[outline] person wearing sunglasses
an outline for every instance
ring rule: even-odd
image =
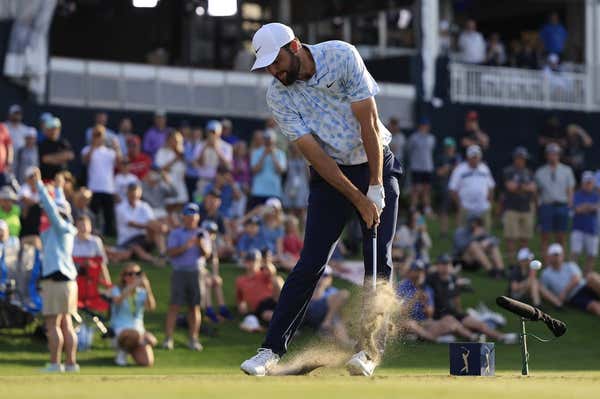
[[[128,355],[131,355],[136,365],[150,367],[154,364],[153,346],[157,343],[155,336],[146,330],[144,324],[144,310],[155,310],[156,304],[150,282],[137,263],[127,263],[121,272],[118,285],[114,286],[111,292],[112,303],[111,308],[111,326],[115,333],[117,348],[117,355],[114,362],[120,366],[127,366]]]

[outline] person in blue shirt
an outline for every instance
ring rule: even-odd
[[[239,236],[236,249],[237,249],[237,255],[238,259],[244,259],[245,255],[250,251],[255,250],[261,251],[268,248],[268,246],[261,231],[260,219],[257,215],[246,220],[244,224],[244,232]]]
[[[212,190],[219,192],[221,203],[219,209],[220,214],[226,219],[232,219],[232,209],[234,201],[238,200],[242,195],[239,185],[234,181],[231,169],[225,165],[220,165],[217,169],[215,180],[206,186],[204,196],[208,195]]]
[[[563,53],[568,34],[567,31],[561,23],[557,12],[553,12],[549,18],[549,22],[542,27],[540,34],[546,53],[550,54],[554,53],[560,56]]]
[[[581,188],[574,194],[573,207],[574,213],[572,223],[572,231],[570,239],[570,247],[573,260],[578,261],[582,253],[585,257],[584,270],[585,274],[594,270],[594,263],[598,254],[599,239],[598,230],[598,211],[600,208],[600,195],[596,190],[594,173],[590,171],[586,171],[582,173],[581,184]]]
[[[144,324],[144,314],[145,310],[153,311],[156,307],[156,303],[150,283],[140,266],[134,263],[127,263],[120,272],[119,284],[113,287],[110,293],[111,301],[111,315],[110,324],[114,331],[117,344],[117,355],[114,362],[120,366],[127,366],[127,356],[131,354],[136,364],[140,366],[152,367],[154,363],[153,347],[157,342],[156,337],[146,330]]]
[[[285,153],[276,147],[276,138],[275,134],[271,129],[264,132],[264,144],[258,148],[251,151],[250,158],[250,164],[253,176],[251,186],[251,190],[247,208],[251,211],[255,206],[263,204],[270,197],[282,198],[283,194],[282,187],[282,176],[285,172],[287,168],[287,161]]]

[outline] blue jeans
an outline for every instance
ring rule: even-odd
[[[311,169],[310,189],[304,245],[299,261],[289,275],[282,289],[281,294],[262,347],[270,349],[281,356],[286,352],[295,332],[301,324],[316,286],[346,224],[355,213],[359,215],[363,236],[363,250],[365,269],[365,280],[372,276],[372,243],[371,232],[366,227],[355,207],[339,192]],[[402,170],[390,150],[386,148],[384,152],[383,179],[386,206],[383,210],[378,228],[377,253],[377,276],[382,279],[388,279],[393,266],[391,252],[398,210],[399,180]],[[370,171],[367,163],[358,165],[340,167],[345,176],[360,190],[364,193],[368,191]]]

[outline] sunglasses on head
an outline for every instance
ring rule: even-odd
[[[140,276],[142,275],[142,271],[137,271],[135,272],[128,272],[124,273],[124,276]]]

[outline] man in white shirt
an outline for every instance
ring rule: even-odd
[[[115,184],[114,173],[115,167],[120,159],[121,155],[119,144],[114,139],[111,143],[112,147],[106,146],[106,131],[103,125],[97,124],[92,131],[91,144],[83,148],[81,153],[83,162],[87,167],[87,175],[88,179],[87,184],[93,195],[90,207],[93,212],[97,215],[101,212],[104,220],[103,227],[104,234],[112,236],[115,234],[114,223],[115,218],[114,209]]]
[[[25,145],[25,138],[27,134],[31,127],[26,125],[22,123],[23,115],[22,108],[19,104],[14,104],[9,107],[8,118],[5,124],[9,131],[10,137],[11,137],[15,154],[17,153],[17,151]]]
[[[485,62],[486,52],[486,43],[481,33],[477,31],[476,23],[473,19],[469,19],[466,23],[464,31],[459,35],[458,45],[461,54],[460,58],[464,63],[479,64]]]
[[[491,221],[489,213],[493,196],[493,190],[495,186],[495,182],[487,165],[481,161],[482,153],[481,148],[475,144],[467,148],[467,161],[461,163],[455,168],[450,177],[448,187],[452,195],[458,206],[461,217],[464,223],[469,217],[475,216],[480,217],[485,221],[486,229],[489,230]]]
[[[118,139],[118,138],[115,132],[107,127],[108,119],[108,115],[104,112],[98,112],[95,116],[94,125],[86,129],[85,133],[86,143],[92,143],[92,135],[95,128],[99,125],[103,126],[105,129],[105,135],[106,145],[108,146],[112,144],[113,140]]]
[[[213,181],[216,175],[217,168],[220,166],[232,167],[233,155],[233,147],[221,138],[222,132],[222,124],[218,121],[212,120],[207,123],[205,130],[206,139],[201,143],[196,146],[194,157],[199,179],[197,185],[197,193],[203,193],[207,184]]]

